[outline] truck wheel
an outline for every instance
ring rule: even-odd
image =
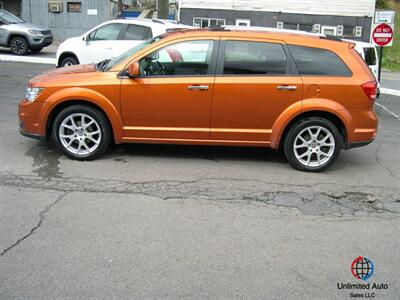
[[[101,112],[91,106],[81,105],[73,105],[62,110],[55,118],[52,129],[52,138],[58,149],[70,158],[78,160],[91,160],[99,156],[106,151],[110,143],[111,135],[110,127],[106,116]]]
[[[338,158],[343,145],[343,139],[336,126],[327,119],[318,117],[310,117],[302,120],[292,126],[286,136],[284,143],[284,151],[285,155],[292,167],[302,171],[315,172],[320,172],[325,170],[331,166]]]
[[[9,46],[12,53],[16,55],[24,55],[28,53],[29,47],[27,40],[23,37],[18,36],[11,39]]]

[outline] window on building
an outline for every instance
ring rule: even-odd
[[[299,24],[299,30],[308,32],[312,32],[313,30],[313,24]]]
[[[342,25],[338,25],[337,28],[337,36],[343,36],[344,26]]]
[[[277,22],[277,28],[280,29],[301,30],[300,31],[312,32],[313,30],[313,25],[311,24],[307,24],[291,23]]]
[[[283,24],[283,28],[285,29],[294,30],[298,30],[298,24],[296,23],[290,23],[284,22]]]
[[[357,37],[361,37],[362,35],[362,26],[356,26],[354,30],[355,31],[354,35]]]
[[[123,40],[146,40],[151,38],[152,36],[152,31],[150,27],[137,25],[129,24],[126,29],[124,33]]]
[[[195,41],[189,41],[176,43],[154,52],[144,58],[140,62],[140,66],[141,74],[145,76],[186,76],[207,75],[209,72],[209,64],[211,57],[214,42],[210,40],[199,40]]]
[[[291,52],[294,58],[297,69],[301,75],[316,75],[339,76],[351,76],[352,74],[348,67],[345,64],[336,54],[328,50],[318,48],[299,46],[288,45]]]
[[[206,18],[199,18],[195,17],[197,18],[193,18],[193,26],[196,27],[203,28],[215,26],[223,26],[226,24],[226,20],[224,19]]]
[[[97,41],[102,40],[118,40],[122,30],[123,29],[125,28],[125,25],[120,23],[110,23],[112,24],[107,24],[90,33],[89,36],[89,40]]]
[[[67,12],[81,12],[81,2],[67,2]]]
[[[253,75],[274,74],[286,74],[287,64],[287,57],[281,45],[282,44],[246,41],[227,41],[225,50],[223,74],[228,75],[249,74]]]
[[[320,33],[321,29],[321,24],[314,24],[312,28],[312,32],[315,33]]]

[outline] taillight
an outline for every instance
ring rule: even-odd
[[[377,83],[374,79],[373,81],[370,81],[363,84],[361,86],[366,95],[372,100],[375,100],[377,96]]]

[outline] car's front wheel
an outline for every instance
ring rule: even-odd
[[[106,151],[109,145],[111,137],[111,130],[106,116],[98,110],[90,106],[80,105],[73,105],[62,110],[55,118],[52,129],[52,137],[55,144],[59,150],[72,159],[81,160],[91,160],[99,156]]]
[[[19,36],[11,39],[9,46],[12,53],[16,55],[23,55],[27,54],[28,50],[29,50],[29,46],[27,40],[23,37]]]
[[[299,170],[313,172],[319,172],[325,170],[331,166],[338,158],[343,145],[343,139],[336,126],[327,119],[318,117],[309,117],[298,122],[292,126],[286,136],[284,143],[284,153],[290,164],[295,168]]]
[[[61,62],[60,67],[67,67],[79,64],[78,59],[72,56],[68,56],[70,57],[65,57]]]

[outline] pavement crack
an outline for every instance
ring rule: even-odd
[[[378,164],[389,173],[390,176],[391,174],[391,177],[396,178],[396,177],[391,170],[391,169],[384,165],[383,165],[378,156],[378,153],[382,144],[380,143],[377,148],[375,152],[375,159]]]
[[[7,254],[11,250],[16,247],[22,242],[34,234],[36,230],[37,230],[41,227],[44,222],[46,218],[46,214],[50,212],[50,210],[60,202],[69,192],[66,192],[56,198],[56,200],[47,205],[43,210],[39,212],[39,220],[37,224],[33,227],[31,229],[27,234],[20,238],[15,242],[11,245],[0,252],[0,258]]]

